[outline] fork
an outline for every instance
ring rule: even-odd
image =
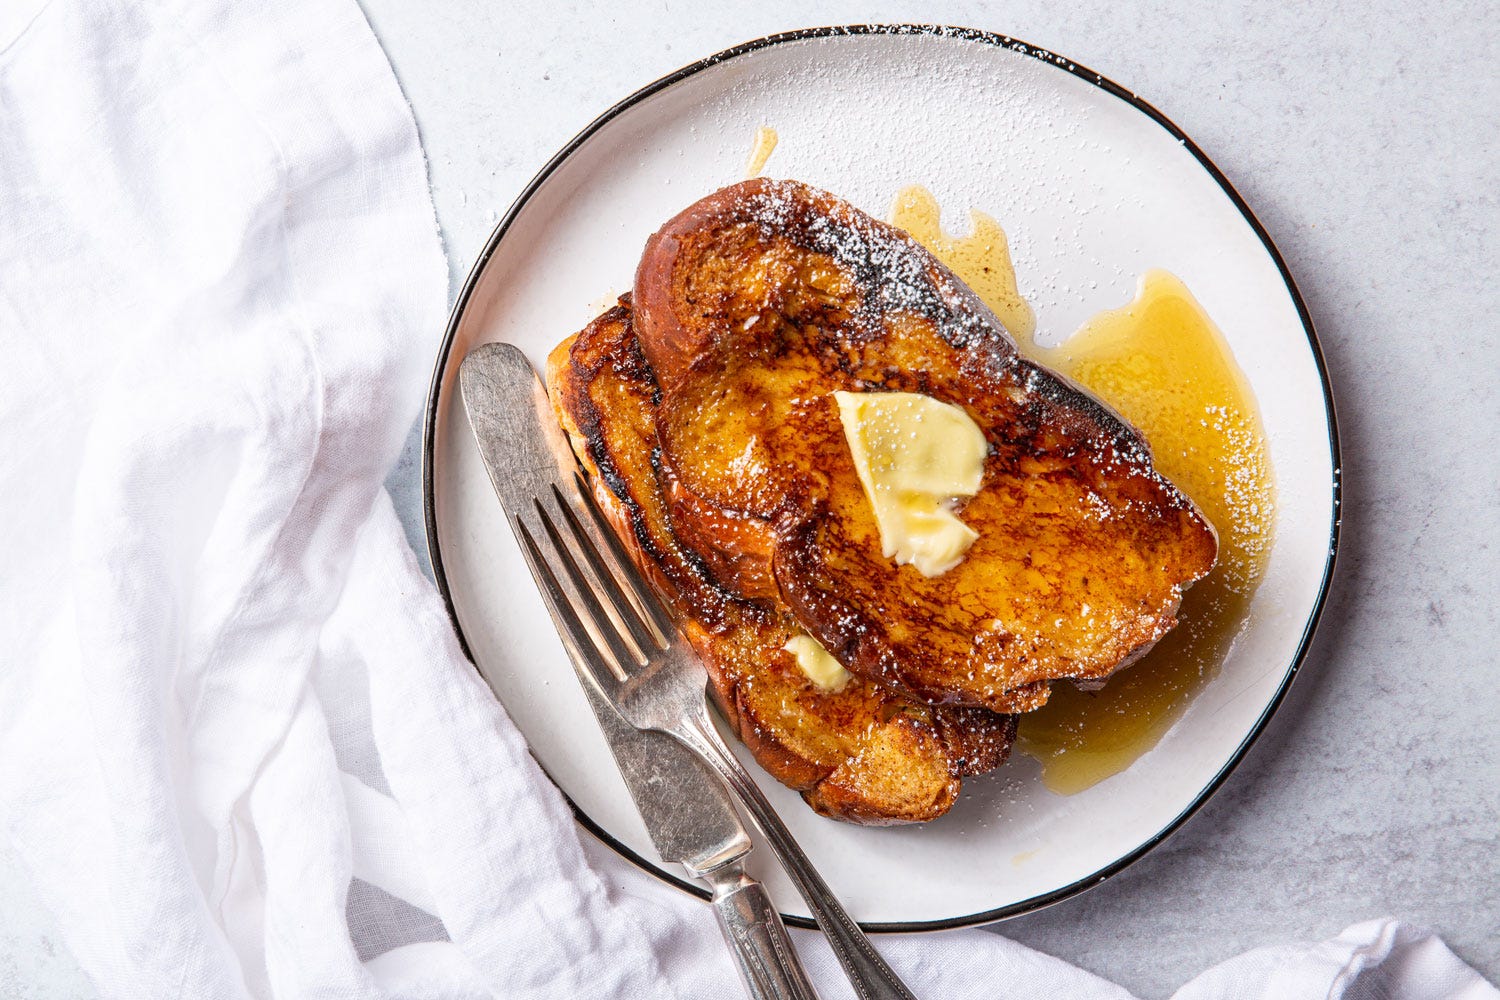
[[[574,463],[572,489],[561,490],[555,481],[531,500],[530,510],[509,515],[524,556],[567,648],[600,695],[632,726],[669,734],[703,759],[739,798],[812,911],[860,1000],[916,1000],[838,901],[744,767],[732,753],[710,719],[706,697],[707,672],[610,529]]]

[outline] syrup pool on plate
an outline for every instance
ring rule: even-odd
[[[1044,784],[1057,793],[1074,794],[1122,771],[1157,743],[1204,685],[1216,675],[1244,621],[1269,557],[1274,527],[1275,486],[1265,435],[1255,398],[1225,339],[1179,279],[1161,269],[1146,272],[1131,303],[1095,316],[1057,348],[1036,343],[1034,313],[1020,294],[1005,234],[994,219],[975,211],[969,236],[951,237],[941,229],[939,205],[930,193],[916,185],[899,193],[890,219],[934,253],[984,300],[1016,339],[1023,354],[1085,386],[1141,431],[1150,444],[1157,469],[1196,502],[1218,531],[1220,550],[1214,570],[1185,593],[1175,627],[1137,664],[1115,675],[1098,693],[1083,692],[1066,683],[1054,684],[1048,704],[1021,719],[1017,748],[1041,762]]]

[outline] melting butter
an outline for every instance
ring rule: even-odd
[[[778,134],[776,129],[763,125],[757,128],[752,144],[752,148],[747,163],[745,175],[747,179],[759,176],[778,142]]]
[[[954,513],[955,501],[975,495],[980,488],[988,445],[981,430],[963,409],[921,394],[900,392],[854,393],[834,392],[846,439],[861,483],[874,511],[884,555],[900,565],[912,565],[927,577],[939,576],[956,566],[979,535]]]
[[[803,633],[788,640],[783,649],[792,654],[798,666],[814,685],[827,692],[836,693],[846,686],[852,675],[814,638]]]

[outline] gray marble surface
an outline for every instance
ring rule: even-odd
[[[921,20],[992,28],[1068,55],[1137,91],[1190,133],[1246,197],[1286,257],[1316,320],[1336,390],[1344,450],[1345,524],[1336,584],[1311,657],[1278,718],[1217,797],[1159,850],[1103,886],[1051,910],[1004,924],[997,931],[1119,981],[1143,997],[1163,997],[1203,968],[1254,946],[1296,939],[1322,939],[1361,919],[1392,914],[1436,929],[1463,958],[1500,981],[1500,675],[1494,591],[1500,583],[1500,466],[1492,446],[1500,410],[1500,303],[1491,274],[1499,254],[1500,20],[1487,2],[1199,3],[867,3],[715,2],[593,5],[563,2],[361,0],[412,103],[429,157],[432,185],[455,284],[510,201],[547,157],[610,102],[677,66],[741,40],[814,23]],[[81,997],[90,993],[7,854],[0,854],[0,999]],[[416,431],[390,483],[414,543],[422,544]]]

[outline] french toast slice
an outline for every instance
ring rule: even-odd
[[[638,566],[653,580],[709,672],[711,693],[726,719],[770,775],[800,792],[817,813],[869,826],[926,821],[945,813],[956,799],[963,777],[996,768],[1005,760],[1015,733],[1015,718],[972,708],[934,708],[894,690],[853,677],[838,691],[821,690],[797,666],[784,644],[803,630],[777,601],[746,600],[721,587],[706,565],[676,539],[668,522],[655,425],[658,387],[632,333],[628,300],[623,300],[549,355],[546,382],[558,416],[587,472],[594,497]]]
[[[825,192],[795,182],[757,179],[722,189],[684,210],[649,240],[637,269],[633,329],[659,385],[658,436],[671,525],[740,596],[775,595],[847,670],[934,704],[979,705],[1001,713],[1030,710],[1045,702],[1051,682],[1068,677],[1088,686],[1135,660],[1173,626],[1182,590],[1210,570],[1218,551],[1215,531],[1190,500],[1154,471],[1147,442],[1121,418],[1076,385],[1022,357],[997,319],[964,284],[911,237]],[[833,392],[915,392],[962,408],[983,433],[987,447],[980,490],[955,510],[979,536],[957,567],[934,577],[887,559],[869,498],[861,485]]]

